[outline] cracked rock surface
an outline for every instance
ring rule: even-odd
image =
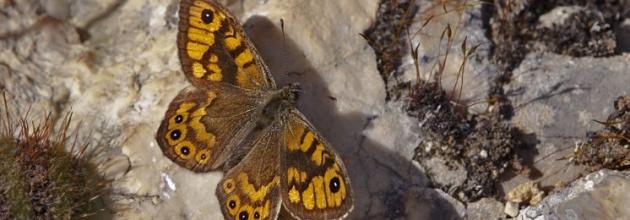
[[[622,172],[603,169],[599,171],[592,173],[574,182],[568,187],[545,198],[541,203],[536,206],[531,206],[522,210],[517,218],[525,220],[536,219],[574,219],[578,218],[583,219],[616,219],[630,216],[630,210],[627,209],[627,205],[630,200],[627,193],[630,189],[630,173],[626,171]]]
[[[55,119],[70,111],[74,112],[74,125],[94,149],[104,152],[96,162],[101,173],[112,181],[111,210],[118,219],[222,219],[214,188],[222,177],[222,172],[194,173],[178,166],[162,155],[154,137],[169,103],[181,89],[189,85],[181,71],[176,45],[178,1],[172,0],[64,0],[29,1],[0,0],[0,86],[17,112],[41,116],[50,110]],[[349,219],[498,219],[506,217],[502,198],[484,198],[464,204],[442,191],[433,188],[425,172],[440,174],[435,180],[455,185],[466,180],[466,171],[447,166],[448,162],[436,158],[419,163],[413,160],[414,152],[423,138],[418,120],[409,115],[401,101],[386,101],[386,86],[377,68],[375,53],[360,35],[375,19],[379,1],[349,0],[345,1],[223,0],[224,4],[241,20],[244,28],[269,66],[278,85],[299,82],[304,91],[297,106],[340,154],[348,169],[354,191],[355,205]],[[570,183],[583,173],[583,167],[571,165],[565,159],[585,133],[600,128],[592,120],[603,120],[612,110],[612,102],[616,97],[630,94],[629,44],[630,20],[626,19],[613,29],[605,29],[606,36],[615,33],[616,53],[610,55],[608,46],[600,58],[576,57],[538,50],[529,51],[513,70],[509,83],[501,86],[514,108],[514,115],[508,123],[524,131],[530,147],[519,152],[534,172],[529,176],[515,174],[504,178],[500,185],[506,193],[523,183],[537,180],[544,190]],[[498,68],[492,62],[493,48],[487,17],[488,8],[472,7],[461,13],[448,13],[435,17],[411,42],[420,42],[421,80],[429,77],[444,54],[446,44],[438,38],[448,23],[456,32],[442,83],[444,88],[453,88],[458,78],[457,72],[464,57],[458,49],[464,38],[470,45],[480,45],[475,54],[466,61],[461,100],[470,104],[469,113],[481,113],[489,107],[485,101]],[[538,205],[521,210],[519,219],[574,215],[596,219],[612,216],[630,216],[620,205],[628,204],[628,173],[602,170],[581,179],[564,189],[560,187]],[[413,59],[404,53],[397,81],[413,84],[417,79]],[[426,1],[417,1],[419,13],[440,14],[443,9]],[[419,29],[425,21],[418,17],[411,25],[410,30]],[[606,212],[597,213],[588,207],[593,203]],[[549,23],[553,16],[539,18],[541,24]],[[284,19],[284,35],[280,27],[280,18]]]

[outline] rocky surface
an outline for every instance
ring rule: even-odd
[[[76,124],[92,145],[105,153],[99,161],[101,172],[113,181],[113,201],[111,205],[116,217],[123,219],[149,218],[170,219],[220,219],[221,215],[214,192],[217,183],[222,176],[220,172],[197,174],[179,167],[163,156],[154,139],[154,135],[169,102],[188,83],[181,73],[176,51],[175,39],[177,30],[176,1],[160,0],[114,1],[58,1],[24,2],[3,1],[0,37],[0,76],[4,79],[1,85],[19,109],[31,106],[33,115],[52,110],[56,115],[72,110]],[[244,27],[270,67],[278,83],[300,82],[305,91],[298,106],[340,153],[349,170],[356,199],[351,219],[380,218],[456,218],[464,213],[462,205],[445,194],[427,187],[427,181],[417,167],[410,160],[417,138],[409,129],[413,124],[399,106],[386,105],[383,82],[378,75],[373,52],[359,35],[374,19],[377,2],[349,1],[314,2],[310,1],[229,1],[228,5],[244,23]],[[280,17],[285,21],[285,40],[279,26]]]
[[[582,58],[576,58],[547,53],[531,53],[515,72],[514,82],[509,85],[509,89],[516,108],[516,113],[513,122],[527,133],[535,133],[536,140],[531,140],[537,142],[536,149],[526,152],[534,158],[534,168],[540,172],[542,186],[552,186],[559,182],[567,183],[578,176],[584,170],[580,167],[572,165],[566,159],[572,152],[576,142],[585,137],[587,131],[599,130],[601,126],[592,120],[605,120],[613,110],[613,103],[617,96],[630,94],[630,87],[628,87],[630,69],[624,63],[630,61],[628,54],[624,54],[604,59],[586,57]],[[522,178],[516,178],[506,184],[510,187],[514,183],[522,180]]]
[[[522,132],[521,140],[526,145],[516,151],[530,171],[522,174],[510,173],[502,177],[503,194],[497,195],[502,200],[509,200],[506,194],[521,185],[534,180],[539,181],[540,190],[548,192],[555,187],[561,187],[585,173],[584,167],[572,165],[569,160],[576,142],[583,140],[588,131],[599,130],[602,126],[592,120],[604,120],[614,111],[612,103],[618,97],[630,93],[627,63],[628,55],[622,45],[627,45],[627,38],[618,37],[626,33],[624,22],[616,28],[616,42],[609,25],[598,21],[607,28],[600,34],[594,34],[600,30],[590,29],[579,31],[582,24],[571,24],[577,20],[564,21],[558,18],[568,7],[550,8],[552,3],[538,2],[527,5],[533,14],[540,13],[539,17],[527,15],[530,11],[519,13],[520,8],[513,7],[504,12],[514,16],[521,16],[531,19],[541,27],[550,25],[563,30],[570,27],[578,27],[569,35],[555,40],[566,42],[567,48],[600,48],[591,50],[592,56],[578,57],[557,54],[546,50],[556,50],[534,43],[525,50],[518,50],[520,44],[507,38],[500,42],[503,48],[517,49],[503,59],[522,52],[526,55],[516,63],[506,84],[501,86],[513,109],[513,116],[510,120],[511,124]],[[471,105],[467,113],[483,113],[487,106],[483,100],[495,85],[493,81],[504,67],[491,60],[497,53],[496,49],[491,47],[492,42],[483,30],[489,31],[483,19],[491,8],[476,7],[463,13],[443,13],[443,7],[421,7],[422,15],[411,29],[424,27],[414,40],[421,43],[419,47],[421,78],[431,80],[427,77],[436,72],[435,60],[445,59],[446,43],[439,34],[450,25],[454,35],[452,44],[441,83],[447,92],[452,90],[463,57],[460,46],[465,36],[469,45],[480,44],[477,53],[467,62],[462,97],[453,101]],[[457,186],[464,174],[457,163],[446,166],[437,159],[433,158],[421,164],[433,173],[432,180],[442,184]],[[505,211],[504,206],[489,198],[467,204],[467,219],[486,219],[482,213],[495,213],[496,218],[505,218],[506,214],[500,213],[496,214],[496,210]],[[416,77],[412,59],[401,67],[407,69],[404,79],[412,83]],[[603,13],[609,18],[619,19],[604,6],[591,7],[591,13]],[[519,203],[511,203],[510,213],[514,216],[518,215]],[[560,4],[568,5],[585,3],[566,1]],[[537,191],[534,201],[539,200],[542,191]],[[433,19],[428,25],[423,27],[425,19]],[[547,37],[554,36],[556,31],[550,31]],[[592,58],[606,53],[608,57]],[[574,41],[565,41],[570,38],[581,38]],[[591,19],[585,16],[580,22]],[[624,16],[623,11],[616,16]],[[619,54],[611,54],[614,50]]]
[[[32,109],[30,114],[41,115],[50,110],[56,118],[68,111],[74,112],[75,125],[93,147],[105,153],[98,161],[99,169],[113,184],[112,212],[120,219],[222,219],[214,192],[222,174],[218,172],[198,174],[179,167],[163,156],[154,139],[155,132],[171,99],[188,84],[181,72],[176,50],[177,1],[167,0],[74,0],[18,1],[0,0],[0,89],[4,89],[16,109]],[[230,1],[222,1],[242,20],[245,29],[270,67],[279,85],[298,81],[305,91],[298,106],[342,156],[350,173],[356,201],[350,219],[491,219],[505,218],[503,198],[484,198],[464,205],[444,192],[431,188],[425,171],[441,174],[437,181],[459,183],[466,174],[437,159],[418,163],[412,160],[416,148],[423,138],[418,121],[406,113],[403,100],[386,102],[385,84],[378,71],[374,52],[360,35],[375,19],[378,1],[280,1]],[[507,192],[524,183],[535,179],[545,191],[576,179],[585,170],[562,159],[569,157],[575,142],[583,138],[586,132],[599,128],[591,120],[604,120],[610,112],[615,97],[630,94],[628,42],[623,40],[630,32],[628,20],[615,27],[617,53],[601,58],[584,57],[580,58],[543,51],[530,51],[514,69],[510,83],[503,86],[515,111],[511,124],[528,134],[525,139],[530,147],[519,152],[533,171],[529,176],[514,174],[503,177],[502,189]],[[458,11],[457,4],[447,5],[448,13],[443,13],[443,6],[418,0],[419,13],[409,30],[420,30],[412,35],[412,44],[419,43],[420,79],[428,79],[447,50],[450,51],[441,84],[449,91],[456,85],[459,69],[464,58],[459,47],[465,38],[469,47],[479,45],[476,54],[467,60],[460,102],[467,105],[469,114],[483,113],[488,107],[486,98],[498,69],[491,61],[493,41],[489,38],[487,7],[473,6]],[[599,204],[607,210],[628,202],[628,175],[621,172],[601,171],[575,183],[568,189],[543,200],[541,208],[530,208],[520,213],[554,213],[559,214],[593,214],[586,204]],[[406,53],[400,67],[402,74],[395,81],[413,83],[417,80],[413,59]],[[453,29],[453,41],[451,47],[439,36],[448,25]],[[285,23],[284,37],[279,25],[281,17]],[[609,213],[630,216],[621,209]],[[592,187],[575,194],[580,185]],[[552,202],[561,196],[566,203]],[[542,18],[541,24],[551,23]],[[429,17],[431,22],[422,27]]]
[[[630,198],[627,193],[630,189],[630,173],[626,171],[625,172],[613,171],[604,169],[590,174],[574,182],[566,188],[547,197],[538,205],[529,207],[521,210],[517,219],[529,220],[538,219],[622,219],[630,215],[630,210],[626,208]]]

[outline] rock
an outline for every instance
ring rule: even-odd
[[[473,220],[497,219],[501,219],[505,217],[504,210],[504,205],[500,202],[494,199],[490,198],[483,198],[475,202],[468,203],[466,210],[466,219]]]
[[[572,5],[574,6],[561,6],[557,7],[550,11],[540,16],[538,20],[540,26],[546,28],[553,28],[558,25],[562,25],[572,14],[585,10],[585,8],[581,6]]]
[[[539,205],[527,207],[520,212],[518,219],[539,219],[542,217],[545,219],[616,219],[630,216],[630,210],[626,207],[630,200],[628,194],[630,191],[630,172],[613,171],[604,169],[588,175],[574,182],[568,187],[546,197]]]
[[[448,163],[442,158],[438,157],[435,157],[428,160],[419,162],[423,168],[424,173],[433,176],[432,181],[439,184],[449,186],[461,186],[464,182],[468,176],[466,171],[464,167],[460,164],[448,164],[449,166],[445,165]]]
[[[630,18],[627,18],[621,23],[616,32],[617,33],[617,37],[618,43],[617,41],[619,51],[626,53],[630,52],[630,41],[626,40],[626,39],[630,39]]]
[[[129,171],[130,167],[130,163],[129,158],[123,155],[112,155],[112,157],[105,159],[107,160],[99,165],[103,166],[98,168],[101,170],[103,175],[108,179],[115,179],[113,180],[120,178],[126,174]]]
[[[606,56],[614,53],[617,46],[616,36],[610,24],[606,21],[602,11],[592,7],[570,6],[560,6],[539,17],[539,26],[538,31],[543,32],[538,36],[540,42],[543,46],[545,51],[552,51],[556,53],[574,56]]]
[[[552,186],[558,182],[567,182],[576,178],[583,169],[578,166],[566,166],[570,162],[561,158],[570,158],[575,142],[585,137],[587,131],[600,130],[600,126],[592,120],[605,120],[613,110],[612,102],[620,95],[630,93],[630,88],[626,83],[630,82],[629,67],[624,64],[630,60],[630,56],[626,54],[603,59],[589,58],[576,58],[548,53],[531,53],[515,71],[513,80],[507,87],[516,112],[512,122],[526,133],[535,134],[535,139],[531,141],[535,148],[522,152],[527,160],[536,161],[533,168],[544,177],[540,183],[542,187]],[[523,182],[528,181],[525,177],[517,177],[505,183],[504,187],[510,189]]]
[[[519,211],[519,204],[514,202],[509,202],[509,201],[505,204],[504,213],[511,217],[515,217],[518,215]]]

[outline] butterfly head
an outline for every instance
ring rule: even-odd
[[[283,94],[280,95],[284,97],[285,101],[286,99],[291,105],[295,105],[298,99],[300,94],[302,93],[302,91],[298,83],[292,83],[286,86],[281,90]]]

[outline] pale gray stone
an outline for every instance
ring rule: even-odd
[[[554,220],[557,219],[621,219],[630,216],[630,210],[627,208],[630,201],[630,173],[626,171],[625,172],[613,171],[604,169],[590,174],[574,182],[568,187],[545,198],[539,205],[528,207],[521,211],[518,219],[539,219],[541,218]]]
[[[473,220],[496,220],[505,218],[504,209],[504,205],[500,202],[495,199],[489,198],[483,198],[478,201],[467,204],[466,215],[466,219]]]
[[[577,58],[549,53],[530,53],[514,72],[513,81],[507,86],[516,111],[515,115],[512,120],[514,124],[525,132],[535,134],[535,150],[529,150],[531,156],[535,162],[534,167],[546,177],[541,180],[541,187],[555,186],[558,182],[568,182],[576,178],[584,168],[577,166],[570,165],[568,160],[558,160],[571,155],[575,142],[583,139],[587,132],[601,129],[600,125],[592,120],[605,120],[613,109],[613,102],[616,97],[630,94],[630,87],[628,87],[630,67],[625,64],[630,60],[629,54],[624,54],[607,58]],[[525,177],[518,177],[507,182],[503,187],[512,188],[521,183],[527,181]]]
[[[519,205],[518,203],[507,201],[504,208],[504,213],[511,217],[515,217],[518,215],[519,211]]]

